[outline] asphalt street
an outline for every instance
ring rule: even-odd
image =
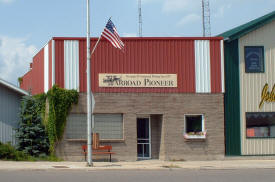
[[[222,169],[223,170],[203,169],[165,169],[163,170],[96,170],[92,171],[76,170],[28,170],[12,171],[4,170],[0,171],[0,182],[142,182],[140,181],[147,182],[147,181],[154,182],[176,182],[180,181],[187,182],[275,182],[275,169],[233,169],[228,170]]]

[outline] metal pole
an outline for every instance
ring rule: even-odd
[[[97,41],[92,51],[91,55],[92,55],[97,47],[98,44],[101,39],[101,36],[100,36]]]
[[[90,2],[91,1],[87,0],[87,41],[86,39],[87,45],[87,142],[88,154],[88,158],[87,162],[88,166],[93,166],[92,159],[92,130],[91,132],[92,126],[91,118],[92,114],[92,110],[91,105],[92,107],[91,98],[91,86],[90,67],[91,56],[90,51],[90,7]]]

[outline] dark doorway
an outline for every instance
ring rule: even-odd
[[[143,117],[141,118],[137,118],[137,154],[138,159],[150,159],[151,157],[151,139],[150,122],[150,117]]]

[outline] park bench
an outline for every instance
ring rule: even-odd
[[[115,154],[115,152],[111,152],[112,148],[112,146],[110,145],[105,145],[103,146],[99,145],[99,135],[98,133],[94,133],[93,136],[92,153],[94,155],[98,155],[102,154],[105,155],[109,155],[109,160],[111,163],[111,155],[114,154]],[[82,145],[82,147],[83,153],[85,157],[85,162],[86,160],[88,151],[87,149],[87,145]]]

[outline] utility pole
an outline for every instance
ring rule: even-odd
[[[211,37],[211,31],[210,16],[210,7],[209,0],[202,0],[202,19],[203,33],[203,37]]]
[[[139,19],[139,37],[142,37],[142,15],[141,4],[141,0],[138,0],[138,5]]]
[[[90,47],[90,0],[87,0],[87,41],[86,39],[87,43],[87,150],[88,154],[87,163],[88,166],[93,166],[92,157],[92,117],[92,110],[91,105],[92,107],[91,92],[91,83],[90,64],[91,60]]]

